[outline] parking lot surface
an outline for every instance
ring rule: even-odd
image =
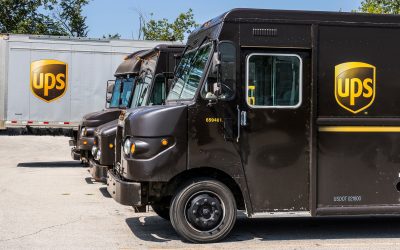
[[[400,217],[367,218],[363,217],[339,218],[248,219],[241,215],[231,235],[222,243],[207,245],[198,245],[182,242],[168,222],[158,217],[154,213],[136,214],[132,208],[119,205],[111,199],[104,184],[93,182],[88,172],[77,162],[71,161],[67,137],[42,137],[22,136],[16,137],[0,136],[0,249],[400,249]]]

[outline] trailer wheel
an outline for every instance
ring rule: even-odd
[[[196,243],[208,243],[220,241],[228,235],[235,224],[237,211],[235,199],[232,193],[228,187],[219,181],[211,179],[196,179],[191,182],[180,189],[173,198],[170,210],[170,217],[172,225],[178,234],[187,240]]]
[[[151,205],[152,208],[155,213],[162,218],[169,221],[170,219],[170,213],[169,215],[170,208],[170,204],[168,203],[169,204],[161,202],[160,203],[156,203]]]

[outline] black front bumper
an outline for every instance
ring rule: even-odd
[[[93,178],[97,181],[106,182],[107,180],[107,174],[108,170],[112,167],[101,165],[99,164],[92,159],[90,159],[89,170],[89,171]]]
[[[107,188],[108,191],[115,201],[123,205],[130,206],[138,207],[142,206],[142,185],[139,183],[131,182],[127,182],[120,179],[110,170],[108,171]]]
[[[81,160],[81,153],[78,149],[74,147],[74,148],[71,149],[71,155],[72,159],[77,161]]]

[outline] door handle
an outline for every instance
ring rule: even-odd
[[[241,128],[243,125],[243,127],[248,125],[247,122],[247,112],[245,111],[241,111],[239,105],[237,105],[237,116],[238,114],[237,127],[238,133],[236,141],[239,142],[241,133]]]
[[[247,126],[247,112],[245,111],[241,111],[240,120],[240,125],[243,126]]]
[[[237,105],[237,117],[238,115],[237,120],[237,136],[236,140],[238,143],[240,138],[241,122],[241,111],[239,105]]]

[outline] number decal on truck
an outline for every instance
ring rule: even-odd
[[[66,92],[67,88],[68,70],[68,65],[63,62],[55,60],[39,60],[31,63],[30,82],[30,87],[33,94],[40,99],[46,102],[50,102],[62,97]]]
[[[335,66],[335,97],[338,104],[343,108],[355,114],[356,114],[366,109],[372,105],[375,99],[376,91],[376,67],[367,63],[359,62],[348,62]]]
[[[223,118],[206,118],[206,123],[223,123]]]

